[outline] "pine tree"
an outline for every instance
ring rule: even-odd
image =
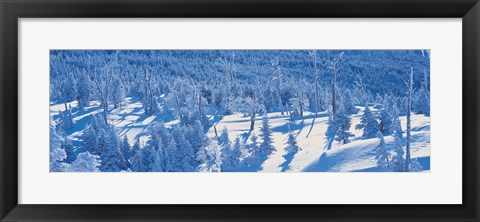
[[[165,141],[167,141],[167,145],[162,147],[166,148],[164,150],[164,168],[165,172],[170,172],[174,171],[174,168],[176,163],[174,162],[176,159],[175,154],[174,156],[176,149],[176,145],[172,138],[169,139]]]
[[[81,73],[80,72],[79,77],[79,78],[77,82],[77,94],[78,106],[80,110],[84,110],[84,107],[86,107],[90,105],[91,93],[91,88],[90,83],[88,79],[87,74]]]
[[[376,153],[376,157],[374,158],[378,161],[377,162],[378,167],[384,171],[388,171],[390,170],[389,153],[388,153],[386,144],[382,133],[378,131],[377,133],[377,137],[379,140],[379,144],[377,145],[375,149]]]
[[[126,169],[125,163],[126,163],[125,159],[120,149],[120,142],[112,126],[108,126],[105,130],[105,132],[100,139],[102,142],[102,150],[100,155],[102,163],[100,170],[103,172],[119,172]]]
[[[273,145],[272,133],[270,128],[268,116],[265,114],[263,117],[262,121],[261,134],[262,142],[259,147],[262,155],[267,156],[274,152],[275,150],[274,146]]]
[[[255,133],[252,133],[251,137],[250,135],[250,139],[252,142],[251,147],[251,151],[254,153],[259,153],[258,137]]]
[[[390,131],[393,132],[394,140],[394,155],[392,158],[392,171],[398,172],[402,172],[405,168],[404,164],[405,164],[403,145],[404,145],[403,136],[403,132],[398,114],[398,110],[396,106],[397,105],[394,105],[392,111],[393,115],[394,115]]]
[[[65,112],[69,110],[69,108],[67,105],[67,103],[75,100],[77,95],[77,91],[75,81],[76,83],[73,73],[69,72],[64,75],[63,77],[60,84],[60,95],[61,99],[64,104],[65,108]]]
[[[343,110],[339,110],[337,113],[337,117],[335,118],[335,122],[334,124],[337,130],[335,134],[335,140],[339,142],[341,144],[345,144],[350,143],[349,137],[355,136],[349,131],[351,126],[351,118],[346,115]]]
[[[384,135],[388,135],[391,134],[391,126],[393,118],[391,113],[392,111],[392,109],[389,102],[390,100],[387,94],[383,100],[384,105],[383,109],[381,109],[379,116],[379,128],[380,132]]]
[[[159,155],[158,152],[153,149],[152,148],[150,155],[152,156],[153,162],[153,163],[151,171],[154,172],[164,172],[163,164]]]
[[[228,131],[229,130],[225,127],[224,127],[221,134],[217,139],[218,140],[218,144],[222,146],[222,145],[230,143]]]
[[[177,126],[173,131],[172,135],[177,148],[174,150],[172,155],[174,159],[172,161],[174,165],[175,171],[186,172],[192,172],[196,169],[195,162],[195,153],[192,145],[188,142],[184,136],[184,131],[181,126]]]
[[[99,167],[101,165],[100,156],[90,154],[89,151],[78,154],[76,159],[73,161],[68,169],[68,171],[73,172],[100,172]]]
[[[74,147],[71,140],[66,137],[63,137],[61,148],[64,149],[67,155],[67,157],[65,160],[65,162],[70,164],[71,163],[75,160],[76,156],[75,157],[75,152]]]
[[[218,144],[217,142],[212,140],[208,144],[204,149],[205,151],[205,159],[204,163],[199,166],[198,171],[203,172],[220,172],[222,171],[221,166],[223,165],[221,155],[221,148]]]
[[[351,91],[348,89],[347,89],[342,97],[343,108],[346,115],[357,114],[359,110],[360,109],[356,108],[352,100],[352,96],[353,98]]]
[[[287,147],[285,147],[286,154],[283,156],[285,157],[285,155],[293,154],[297,153],[300,149],[301,150],[299,146],[298,147],[297,142],[293,133],[293,132],[290,131],[287,138]]]
[[[326,135],[328,140],[327,145],[327,149],[331,149],[332,144],[334,140],[339,142],[341,144],[346,144],[350,142],[349,138],[355,135],[350,132],[351,122],[351,118],[346,114],[345,109],[345,100],[338,100],[337,111],[335,115],[331,114],[327,123],[328,127],[325,135]]]
[[[356,125],[355,129],[359,130],[363,129],[363,133],[362,137],[365,138],[371,138],[375,137],[377,132],[379,129],[378,124],[375,118],[368,105],[366,105],[364,112],[364,113],[361,118],[360,124]]]
[[[130,145],[127,136],[124,136],[123,140],[121,144],[121,151],[123,155],[127,161],[130,160],[133,155],[131,146]],[[127,168],[129,168],[128,166]]]
[[[92,154],[94,155],[98,155],[100,154],[100,150],[96,149],[98,148],[98,140],[97,135],[95,130],[91,125],[87,125],[83,132],[82,137],[81,135],[81,140],[83,140],[83,144],[84,148]]]
[[[64,171],[68,168],[68,164],[67,164],[63,162],[67,157],[67,155],[65,151],[61,148],[61,144],[63,139],[62,137],[58,135],[53,127],[50,127],[50,172],[60,172]]]
[[[61,120],[60,124],[61,128],[58,130],[67,131],[71,129],[75,126],[74,123],[72,115],[70,110],[68,110],[63,112],[61,111],[59,112],[60,118],[61,116]]]
[[[418,94],[417,103],[417,112],[420,114],[425,114],[426,116],[430,116],[430,97],[429,82],[427,73],[425,70],[424,75],[423,79],[422,77],[421,87],[417,94]]]
[[[199,149],[205,145],[207,139],[204,132],[203,127],[199,120],[195,120],[193,124],[193,125],[187,127],[186,130],[186,137],[190,144],[192,144],[195,154]]]
[[[240,166],[240,157],[241,153],[242,145],[240,141],[240,138],[236,137],[233,147],[227,146],[222,149],[222,163],[221,168],[223,172],[234,172],[238,170]]]
[[[146,168],[144,164],[144,160],[143,153],[141,150],[136,150],[136,152],[132,159],[132,163],[131,170],[135,172],[147,172]],[[138,144],[137,142],[136,144]]]
[[[297,144],[295,137],[292,131],[290,131],[287,138],[287,146],[283,149],[287,152],[283,155],[283,157],[285,160],[286,161],[279,166],[282,167],[282,170],[280,171],[285,172],[288,168],[289,170],[289,166],[295,155],[300,149],[300,148]]]
[[[112,83],[112,89],[113,87],[111,98],[112,96],[112,101],[114,105],[114,108],[118,108],[123,101],[125,96],[125,91],[123,85],[121,81],[118,77],[114,77]]]
[[[136,152],[140,150],[140,143],[139,139],[137,139],[134,144],[132,148],[132,155],[133,157],[136,153]]]
[[[150,172],[152,171],[155,160],[159,158],[157,153],[154,147],[147,143],[147,145],[145,145],[141,151],[143,152],[143,163],[145,171]]]

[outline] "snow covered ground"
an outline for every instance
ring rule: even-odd
[[[325,133],[327,129],[328,114],[323,112],[317,114],[306,111],[303,118],[296,119],[293,124],[289,122],[290,117],[282,115],[278,112],[268,113],[273,134],[273,140],[276,151],[269,156],[263,163],[260,172],[282,172],[282,165],[286,161],[284,157],[289,129],[294,132],[300,150],[296,153],[285,171],[290,172],[323,172],[327,171],[356,172],[380,171],[377,167],[374,149],[379,143],[378,138],[368,139],[361,139],[362,132],[354,127],[359,123],[364,107],[356,107],[361,110],[356,114],[351,116],[352,122],[350,130],[355,136],[350,138],[352,143],[341,145],[334,143],[330,150],[326,149]],[[126,135],[131,145],[138,139],[141,145],[148,139],[145,133],[153,123],[162,122],[168,127],[177,123],[177,119],[165,119],[158,115],[146,116],[140,102],[127,98],[124,105],[116,109],[110,106],[109,120],[115,127],[118,134],[122,138]],[[411,148],[412,158],[418,160],[422,166],[424,171],[430,171],[430,118],[423,115],[412,115],[412,141]],[[260,135],[261,120],[262,116],[257,116],[255,130],[251,133],[249,132],[250,118],[240,113],[226,116],[215,125],[219,134],[224,127],[228,129],[230,141],[239,136],[246,145],[251,143],[250,137],[253,133]],[[102,112],[98,102],[93,102],[84,111],[78,112],[74,109],[74,117],[75,127],[67,132],[68,139],[78,143],[83,129],[89,121],[90,115]],[[65,110],[64,104],[51,104],[50,109],[50,114],[53,119],[61,111]],[[214,128],[210,127],[206,135],[211,139],[215,138]],[[406,129],[406,116],[400,117],[402,129]],[[389,146],[393,143],[393,136],[386,136],[385,141]],[[73,102],[68,104],[73,108],[77,107],[77,102]],[[372,112],[376,114],[378,110],[372,107]]]
[[[361,111],[357,114],[352,116],[352,126],[350,130],[355,136],[351,138],[351,143],[343,145],[334,144],[330,150],[326,150],[326,144],[325,133],[327,129],[328,116],[325,112],[319,113],[316,118],[314,113],[307,112],[303,118],[295,121],[295,123],[290,125],[290,129],[294,132],[298,144],[301,150],[297,152],[289,165],[289,169],[285,172],[300,172],[304,171],[311,172],[338,171],[380,171],[376,167],[376,163],[374,149],[379,143],[377,138],[362,140],[361,138],[362,132],[354,128],[360,121],[362,111],[364,107],[358,107]],[[274,143],[276,150],[263,164],[261,172],[278,172],[282,170],[280,166],[285,160],[284,156],[288,133],[289,118],[278,113],[268,113],[273,133]],[[423,115],[412,115],[412,158],[416,158],[422,165],[423,169],[428,171],[430,168],[430,118]],[[230,138],[241,137],[245,140],[248,135],[250,121],[249,117],[245,117],[240,114],[227,116],[218,123],[217,130],[221,130],[224,126],[228,128]],[[401,116],[402,129],[406,129],[406,116]],[[386,136],[385,140],[388,146],[393,142],[392,136]],[[215,134],[212,128],[208,133],[209,138],[214,138]],[[259,135],[260,126],[254,130],[255,134]],[[258,124],[261,120],[261,117],[257,117]],[[252,143],[248,139],[245,144]],[[378,110],[371,108],[374,113]]]

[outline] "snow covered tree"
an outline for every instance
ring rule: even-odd
[[[61,144],[63,139],[62,137],[58,135],[53,127],[50,127],[50,171],[53,172],[60,172],[64,171],[68,168],[68,164],[64,163],[63,161],[67,158],[67,155],[65,151],[61,148]]]
[[[232,50],[231,55],[231,59],[225,58],[220,58],[219,61],[223,69],[225,78],[226,78],[226,97],[222,105],[224,109],[228,112],[230,111],[230,104],[232,97],[234,89],[236,86],[236,71],[235,58],[235,54]]]
[[[368,98],[366,90],[366,86],[364,82],[362,77],[358,74],[357,73],[355,83],[360,94],[360,102],[367,104],[368,102]]]
[[[317,116],[321,106],[320,103],[320,74],[318,68],[317,50],[313,50],[309,52],[309,54],[311,58],[313,63],[312,68],[313,77],[314,81],[314,91],[313,108],[314,106],[316,116]]]
[[[334,139],[340,143],[341,144],[346,144],[350,142],[349,137],[355,136],[349,131],[351,126],[351,118],[347,116],[343,110],[343,109],[338,111],[336,116],[334,119],[335,122],[333,124],[336,129],[335,135]]]
[[[353,102],[352,97],[353,97],[351,92],[348,88],[347,90],[345,90],[344,94],[342,97],[343,108],[346,115],[357,114],[359,110],[360,109],[356,108]]]
[[[362,137],[367,139],[368,138],[374,138],[379,130],[378,124],[375,118],[368,105],[368,103],[365,107],[365,108],[364,112],[361,118],[360,124],[356,125],[355,129],[359,130],[363,130],[363,134]]]
[[[153,149],[152,149],[150,154],[151,158],[152,156],[153,162],[151,170],[153,172],[163,172],[166,170],[163,168],[163,164],[161,159],[158,153],[158,151],[156,151]]]
[[[120,149],[120,142],[112,126],[107,126],[104,133],[100,139],[102,144],[102,150],[100,154],[102,164],[100,168],[101,172],[119,172],[126,169],[125,163],[126,163],[125,159]]]
[[[70,164],[71,163],[75,160],[76,156],[75,157],[75,152],[74,147],[71,140],[64,136],[61,144],[61,148],[64,149],[67,155],[67,157],[65,160],[65,162]]]
[[[185,130],[186,137],[189,143],[193,146],[195,154],[199,149],[205,145],[208,138],[206,136],[202,125],[199,120],[195,120],[192,126],[187,126]]]
[[[154,94],[155,79],[153,75],[153,70],[150,66],[145,69],[144,84],[144,96],[145,96],[143,104],[145,109],[145,113],[149,116],[151,116],[156,109],[156,103],[155,99]],[[174,97],[177,99],[178,101],[178,97]]]
[[[146,166],[144,165],[144,161],[143,152],[140,150],[136,150],[136,152],[132,159],[132,163],[131,170],[135,172],[147,172]],[[136,144],[138,144],[137,142]]]
[[[257,153],[259,152],[258,137],[255,133],[252,133],[252,134],[250,137],[251,142],[252,140],[251,147],[252,152]]]
[[[99,167],[101,164],[100,157],[96,155],[90,154],[87,150],[87,152],[80,153],[78,154],[76,159],[71,164],[68,168],[69,173],[70,172],[100,172]]]
[[[268,109],[269,108],[274,108],[270,110],[274,110],[276,108],[278,108],[283,116],[284,114],[283,104],[280,95],[280,94],[283,88],[283,80],[284,80],[280,65],[280,61],[278,57],[276,57],[270,61],[273,69],[272,88],[273,89],[268,88],[268,94],[271,98],[267,99],[270,101],[271,106],[266,106],[267,111]]]
[[[100,150],[98,148],[98,140],[96,132],[92,125],[87,125],[83,132],[82,137],[81,135],[81,140],[83,140],[83,145],[85,149],[86,150],[90,152],[91,154],[98,155],[100,154]]]
[[[120,148],[123,156],[124,156],[126,161],[130,160],[133,155],[132,149],[129,143],[127,136],[124,136],[123,140],[122,140]],[[129,168],[128,166],[127,168]]]
[[[103,73],[95,69],[92,71],[90,71],[90,77],[96,88],[97,92],[97,97],[101,100],[101,104],[103,108],[103,118],[105,125],[108,125],[108,102],[110,97],[112,81],[115,73],[114,69],[118,66],[118,56],[119,50],[113,56],[110,62],[105,62],[104,67],[102,67]]]
[[[250,126],[249,130],[252,131],[254,130],[255,123],[257,114],[261,112],[265,111],[266,108],[258,101],[255,90],[257,89],[253,89],[252,96],[252,98],[248,97],[247,97],[246,101],[249,108],[250,118]]]
[[[384,135],[389,135],[391,132],[391,126],[393,118],[391,113],[392,111],[388,102],[388,98],[386,95],[386,99],[384,101],[384,107],[380,110],[379,119],[379,131]]]
[[[59,124],[59,126],[62,128],[59,130],[67,131],[73,128],[74,127],[74,123],[73,118],[71,112],[71,110],[67,110],[63,112],[61,111],[60,110],[59,115],[61,119],[61,121]]]
[[[340,100],[338,104],[338,109],[335,115],[331,114],[327,123],[328,127],[326,132],[327,142],[327,147],[326,145],[327,150],[331,149],[333,141],[337,141],[341,144],[346,144],[350,142],[349,138],[355,135],[350,132],[351,122],[351,118],[345,113],[345,109],[344,100]]]
[[[136,154],[137,153],[135,152],[140,150],[140,143],[139,139],[137,139],[132,147],[132,156]]]
[[[394,150],[393,148],[394,154],[391,161],[391,163],[392,171],[397,172],[401,172],[405,170],[405,163],[403,145],[404,147],[403,135],[403,131],[401,127],[401,123],[398,115],[398,109],[396,105],[394,103],[392,110],[393,115],[391,127],[391,131],[394,138]]]
[[[344,53],[342,52],[338,54],[334,57],[334,58],[330,63],[328,67],[328,69],[330,69],[332,73],[332,78],[331,85],[332,89],[331,93],[332,97],[331,99],[332,103],[331,102],[332,114],[334,116],[336,115],[337,107],[337,76],[339,71],[338,64],[342,57]]]
[[[421,86],[420,90],[417,93],[415,107],[418,114],[424,114],[427,116],[431,115],[430,114],[430,97],[429,82],[427,72],[426,70],[422,79]]]
[[[176,145],[173,139],[174,138],[169,138],[164,141],[166,141],[166,145],[162,146],[163,150],[162,154],[163,166],[165,172],[173,172],[176,170],[174,169],[176,163],[172,162],[175,161],[175,156],[174,156],[176,149]]]
[[[61,79],[59,96],[64,104],[65,110],[63,111],[68,111],[69,109],[69,105],[68,107],[67,103],[75,100],[77,95],[77,91],[75,81],[76,83],[73,73],[69,72],[66,72],[62,79]]]
[[[146,144],[141,150],[143,154],[143,160],[144,170],[147,172],[151,172],[153,168],[154,162],[159,158],[157,153],[154,147],[153,148],[151,144]],[[150,139],[149,143],[151,141]]]
[[[287,147],[285,147],[285,152],[286,150],[287,154],[289,153],[296,153],[300,150],[301,150],[299,146],[298,147],[297,142],[294,135],[292,131],[291,130],[288,134],[287,141]]]
[[[113,87],[111,98],[115,109],[119,107],[122,102],[124,101],[125,93],[124,87],[119,77],[117,76],[115,76],[112,81],[112,89]]]
[[[407,91],[407,99],[408,97],[407,104],[407,124],[406,131],[407,129],[406,136],[406,150],[405,167],[404,171],[409,173],[410,169],[410,162],[411,156],[410,152],[411,132],[411,113],[412,103],[413,83],[413,68],[411,68],[407,85],[408,90]]]
[[[228,132],[228,129],[225,127],[224,127],[221,134],[218,138],[217,141],[218,139],[218,144],[221,146],[227,145],[228,144],[229,146],[230,142],[229,136]]]
[[[303,91],[303,88],[301,88],[301,85],[299,85],[295,87],[294,92],[294,97],[290,99],[290,102],[295,112],[294,112],[297,116],[302,117],[303,117],[305,110],[307,110],[309,107],[310,106],[308,97],[307,97]]]
[[[201,150],[205,151],[203,163],[199,166],[198,171],[201,172],[221,172],[222,170],[221,168],[223,164],[222,162],[221,153],[221,148],[216,141],[211,140],[206,147]]]
[[[77,93],[78,107],[82,110],[86,107],[90,105],[90,100],[92,96],[91,87],[87,74],[83,73],[79,73],[79,77],[78,79],[76,89],[77,87]]]
[[[267,115],[265,114],[263,117],[262,122],[261,133],[260,135],[262,139],[262,142],[259,147],[260,151],[262,155],[267,156],[274,152],[275,151],[275,147],[273,145],[272,133],[270,128],[269,119]]]
[[[279,166],[283,167],[282,168],[282,172],[285,172],[289,167],[289,165],[293,159],[293,158],[298,151],[301,150],[299,146],[298,147],[297,142],[294,135],[292,131],[291,130],[288,134],[287,141],[287,146],[283,149],[287,152],[283,155],[283,157],[285,160],[285,162]]]
[[[389,153],[388,153],[386,144],[382,133],[378,131],[377,133],[377,137],[379,141],[379,143],[376,147],[375,149],[376,155],[375,159],[377,160],[377,164],[380,169],[384,171],[390,171]]]
[[[172,135],[177,148],[173,150],[172,155],[172,161],[175,171],[184,172],[192,172],[196,169],[195,162],[195,153],[193,147],[187,140],[184,136],[184,130],[180,127],[182,126],[178,126],[173,129]]]
[[[242,145],[240,141],[240,138],[236,137],[233,147],[229,146],[225,146],[222,150],[222,164],[221,166],[222,172],[234,172],[238,170],[240,166],[240,157],[241,153]]]

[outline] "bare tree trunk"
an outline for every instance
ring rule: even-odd
[[[253,98],[251,106],[251,116],[250,120],[251,124],[250,125],[250,132],[254,130],[255,121],[256,115],[256,98],[255,94],[253,94]]]
[[[214,132],[216,137],[218,138],[218,135],[216,125],[212,126],[214,127]]]
[[[410,170],[410,165],[409,167],[411,157],[410,150],[411,122],[411,106],[412,94],[413,88],[412,90],[413,80],[413,68],[411,68],[411,70],[408,85],[408,93],[407,112],[407,126],[406,145],[406,151],[405,168],[405,172],[411,171]]]
[[[254,130],[255,120],[256,114],[257,113],[253,112],[250,119],[251,122],[250,127],[250,132]]]
[[[316,118],[318,116],[319,108],[319,91],[318,80],[316,76],[315,81],[315,94],[314,98],[315,106],[315,114]]]
[[[104,99],[102,99],[103,111],[103,115],[105,124],[108,125],[107,116],[108,108],[108,104],[106,100]]]
[[[332,113],[334,117],[336,113],[336,76],[337,74],[335,69],[333,73],[332,84]]]
[[[202,102],[202,97],[201,92],[198,96],[198,104],[199,114],[202,115],[203,115]]]
[[[337,64],[340,60],[343,54],[343,52],[336,56],[332,62],[330,67],[329,67],[332,71],[332,114],[335,118],[336,112],[336,90],[336,78],[338,73]]]
[[[300,101],[300,116],[303,117],[303,103],[304,102]]]
[[[67,102],[65,98],[64,101],[65,111],[68,111]]]
[[[315,113],[316,117],[318,116],[319,108],[319,77],[317,63],[317,57],[316,50],[313,50],[310,54],[313,60],[313,72],[315,84],[315,92],[314,97]]]

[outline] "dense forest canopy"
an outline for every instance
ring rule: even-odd
[[[162,94],[173,89],[166,83],[185,82],[190,81],[194,84],[216,88],[224,87],[227,79],[222,59],[235,64],[234,75],[238,85],[258,86],[264,88],[268,86],[273,86],[274,68],[271,61],[278,59],[284,88],[294,88],[298,83],[305,92],[313,87],[313,62],[308,50],[139,50],[123,50],[119,51],[107,50],[51,50],[51,83],[57,82],[66,76],[72,75],[76,80],[81,75],[91,72],[97,72],[101,75],[105,66],[115,60],[116,64],[114,71],[125,87],[125,95],[138,95],[136,91],[144,78],[146,69],[151,70],[152,75],[158,80],[158,89]],[[420,89],[425,72],[429,83],[430,61],[427,51],[415,50],[349,50],[344,52],[343,58],[339,64],[338,87],[354,91],[358,90],[357,79],[361,78],[365,86],[368,95],[373,101],[378,96],[391,95],[395,97],[406,97],[405,83],[412,66],[414,73],[414,89]],[[342,51],[332,50],[318,50],[317,55],[317,64],[321,86],[330,85],[331,73],[328,67],[332,59]],[[52,84],[52,102],[62,102],[57,89],[58,84]]]
[[[285,157],[292,159],[301,148],[297,143],[292,128],[297,120],[306,120],[306,113],[313,113],[316,119],[322,112],[328,119],[328,128],[325,133],[327,151],[331,149],[333,143],[348,144],[354,136],[350,128],[363,131],[362,139],[378,138],[380,142],[377,149],[379,167],[393,169],[389,159],[389,152],[383,136],[395,136],[397,164],[396,171],[409,171],[410,119],[412,113],[428,117],[430,113],[430,50],[50,50],[50,106],[61,104],[65,107],[54,115],[51,124],[51,171],[89,171],[82,165],[88,165],[88,169],[110,171],[234,171],[245,165],[260,164],[278,150],[274,145],[268,114],[277,113],[289,121],[283,133],[288,133],[288,151]],[[114,125],[119,123],[119,107],[128,106],[127,102],[140,103],[145,117],[155,116],[157,122],[147,125],[148,140],[141,145],[137,136],[134,146],[126,137],[120,138]],[[242,138],[229,138],[228,129],[217,129],[216,126],[225,116],[240,114],[249,119],[248,133]],[[407,116],[407,143],[404,142],[400,116]],[[351,128],[353,115],[360,111],[359,106],[364,110],[359,124]],[[88,119],[88,124],[80,125],[74,122],[83,118]],[[215,135],[214,141],[205,134],[213,128]],[[68,136],[77,133],[82,136],[71,142]],[[405,163],[403,157],[403,146],[407,151]],[[179,121],[167,127],[162,123]],[[284,171],[289,168],[288,160],[284,165]],[[261,135],[257,142],[256,129]],[[260,117],[261,123],[254,124]],[[310,132],[316,123],[312,122]]]

